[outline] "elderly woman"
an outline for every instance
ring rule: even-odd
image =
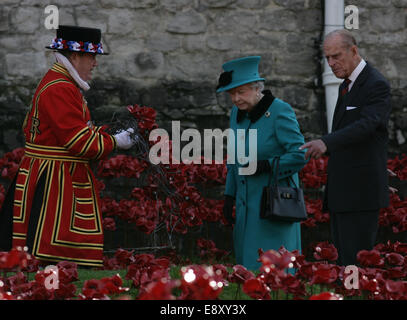
[[[224,216],[234,227],[233,233],[235,254],[237,263],[254,270],[259,268],[258,255],[258,249],[267,250],[272,249],[276,250],[283,246],[289,251],[301,249],[300,223],[295,223],[265,220],[260,218],[260,205],[263,187],[267,186],[270,178],[274,178],[271,166],[274,158],[280,156],[280,162],[278,184],[288,186],[290,175],[298,186],[298,172],[305,166],[304,152],[298,149],[304,142],[294,111],[289,104],[273,96],[270,90],[264,90],[264,78],[260,78],[258,72],[259,56],[251,56],[229,61],[223,65],[224,72],[220,75],[217,92],[227,92],[233,104],[230,119],[230,126],[234,133],[235,146],[242,142],[237,137],[237,130],[242,129],[247,133],[249,129],[255,129],[257,133],[257,164],[255,174],[247,175],[242,175],[238,168],[245,166],[240,163],[228,164],[225,194]],[[249,142],[245,141],[245,155],[249,154]],[[235,220],[232,216],[234,202],[236,202],[236,215]]]

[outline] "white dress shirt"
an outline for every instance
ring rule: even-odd
[[[349,77],[347,78],[351,81],[348,87],[348,92],[350,91],[355,81],[359,75],[366,65],[366,62],[363,58],[358,65],[353,71]]]

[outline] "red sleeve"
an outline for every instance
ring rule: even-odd
[[[46,111],[50,126],[55,134],[60,145],[65,147],[70,151],[72,155],[84,158],[93,159],[98,159],[107,156],[116,146],[116,142],[113,136],[108,134],[100,127],[90,128],[87,123],[87,120],[84,114],[82,96],[76,87],[70,84],[58,84],[42,93],[41,98],[47,101],[43,105]]]

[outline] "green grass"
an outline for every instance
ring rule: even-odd
[[[78,268],[78,273],[79,281],[74,282],[78,289],[77,293],[78,295],[81,291],[85,281],[91,279],[101,279],[106,277],[110,277],[116,274],[119,274],[123,280],[123,287],[131,288],[128,292],[123,294],[129,295],[133,298],[136,298],[138,294],[138,289],[132,287],[132,280],[125,280],[126,270],[102,270],[82,269]],[[234,283],[228,283],[228,285],[223,287],[221,294],[219,295],[219,299],[224,300],[252,300],[252,298],[245,294],[242,289],[242,285]],[[281,300],[289,300],[293,299],[293,296],[282,291],[278,292],[271,292],[271,298]],[[169,273],[171,279],[181,279],[181,271],[182,266],[171,266]],[[307,291],[310,293],[317,294],[327,290],[321,286],[317,285],[311,286],[307,286]],[[180,293],[180,290],[176,289],[173,294],[177,295]],[[232,268],[228,268],[229,273],[233,271]]]

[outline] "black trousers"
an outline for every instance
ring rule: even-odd
[[[11,250],[12,246],[13,221],[14,194],[16,183],[16,176],[12,183],[9,187],[6,194],[5,199],[1,208],[0,213],[0,251],[7,251]]]
[[[0,212],[0,251],[8,251],[12,249],[13,233],[13,219],[14,195],[17,175],[13,181],[8,190]],[[41,210],[43,196],[45,185],[46,175],[42,174],[39,178],[32,202],[27,232],[26,245],[28,248],[28,252],[31,253],[35,236],[37,226]]]
[[[354,265],[358,265],[357,260],[357,253],[361,250],[372,250],[375,244],[378,228],[379,209],[375,211],[351,212],[342,212],[340,213],[330,212],[330,222],[332,241],[338,251],[338,259],[337,264],[343,266]]]

